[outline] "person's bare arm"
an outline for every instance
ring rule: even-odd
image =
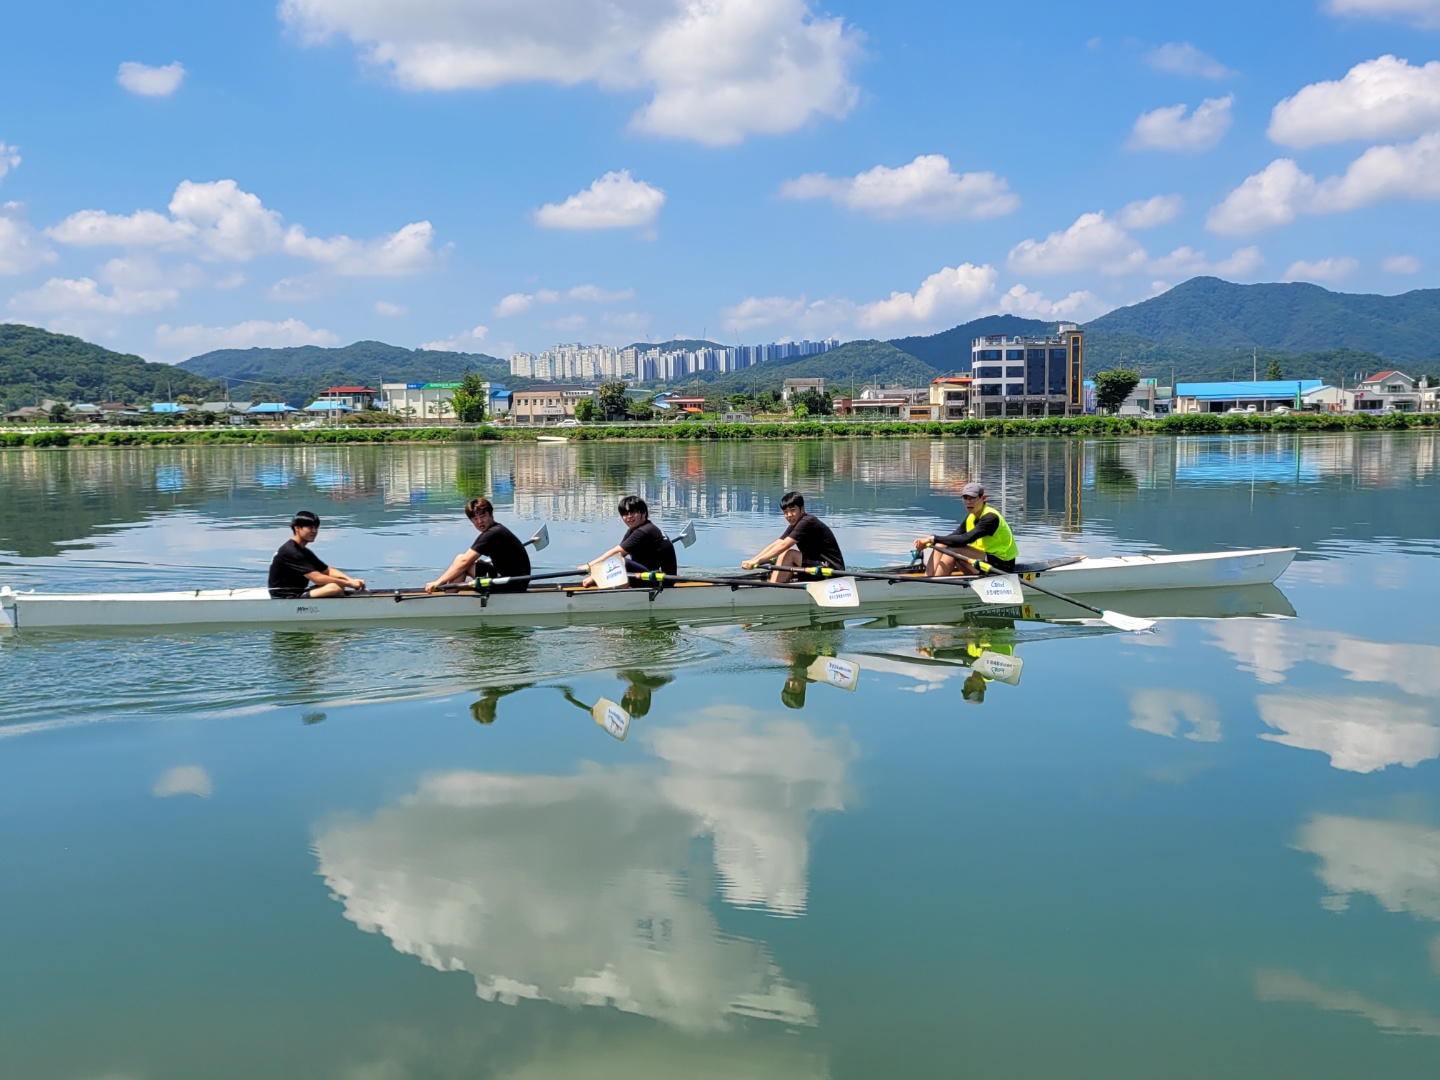
[[[347,589],[362,590],[366,587],[364,579],[352,577],[341,570],[331,566],[327,566],[324,572],[314,571],[308,573],[304,576],[315,585],[335,584]]]
[[[781,537],[765,547],[754,557],[741,563],[742,568],[747,570],[754,569],[758,564],[772,561],[789,549],[797,546],[796,541],[789,537]]]
[[[625,556],[625,552],[622,546],[617,545],[598,556],[590,562],[578,565],[578,569],[588,571],[591,565],[601,562],[613,556]]]
[[[449,568],[438,578],[426,584],[425,591],[432,592],[440,587],[462,579],[468,575],[475,564],[478,557],[476,552],[471,549],[467,549],[454,558]]]

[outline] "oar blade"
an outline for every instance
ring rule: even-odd
[[[1108,610],[1103,610],[1100,617],[1106,624],[1118,629],[1129,632],[1144,632],[1153,630],[1157,624],[1156,620],[1140,618]]]
[[[981,577],[971,582],[971,589],[986,604],[1014,606],[1024,603],[1024,594],[1017,578],[1012,575],[998,574]]]
[[[859,666],[853,662],[836,657],[823,656],[811,663],[807,671],[807,677],[814,682],[823,682],[847,691],[854,692],[858,684]]]
[[[1019,684],[1023,668],[1023,661],[1017,657],[987,650],[981,653],[972,664],[972,669],[986,678],[1015,686]]]
[[[854,608],[859,606],[858,588],[854,578],[838,577],[807,583],[804,588],[818,605],[825,608]]]
[[[543,550],[549,545],[548,524],[543,524],[540,528],[534,535],[529,542],[537,553]]]
[[[609,589],[629,586],[629,577],[623,556],[614,555],[589,565],[590,574],[596,586],[602,589]]]
[[[596,723],[615,739],[622,741],[626,738],[631,718],[629,713],[618,704],[608,699],[601,697],[591,709],[592,716]]]
[[[688,521],[684,527],[675,538],[673,542],[687,548],[695,543],[696,537],[693,521]]]

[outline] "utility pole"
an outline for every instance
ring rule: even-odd
[[[1252,347],[1252,382],[1258,381],[1258,347]]]

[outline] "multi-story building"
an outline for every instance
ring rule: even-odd
[[[577,404],[582,400],[593,400],[598,396],[595,390],[576,385],[539,385],[511,391],[511,414],[513,422],[518,425],[534,425],[555,424],[566,419],[575,419]]]
[[[361,386],[334,386],[325,390],[317,397],[317,401],[334,402],[352,409],[363,411],[372,408],[378,395],[375,390]]]
[[[454,392],[461,386],[459,382],[413,382],[409,383],[383,383],[381,408],[393,414],[407,418],[421,420],[450,418],[454,416],[453,405]]]
[[[974,339],[972,343],[971,370],[972,383],[971,416],[978,418],[1068,415],[1082,412],[1084,404],[1083,379],[1083,331],[1074,323],[1060,323],[1054,335],[1007,338],[1003,335],[991,335]]]
[[[970,413],[972,378],[965,376],[941,376],[933,380],[929,389],[929,398],[935,412],[935,419],[946,421],[962,420],[968,418]]]
[[[821,354],[839,346],[838,338],[817,342],[805,340],[753,346],[718,347],[708,346],[693,350],[663,350],[658,346],[617,348],[608,346],[572,344],[555,346],[539,354],[517,353],[510,358],[510,372],[518,378],[527,379],[591,381],[616,380],[647,382],[682,380],[701,371],[726,373],[743,369],[763,361]]]
[[[782,400],[788,403],[795,394],[804,393],[811,390],[824,395],[827,381],[823,378],[793,378],[784,380],[782,384]]]
[[[1365,378],[1353,391],[1353,409],[1358,412],[1393,411],[1416,412],[1421,411],[1422,397],[1415,379],[1399,371],[1387,370]]]

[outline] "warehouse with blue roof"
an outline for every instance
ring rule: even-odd
[[[1196,413],[1223,413],[1233,409],[1246,411],[1269,412],[1279,407],[1296,410],[1303,408],[1305,396],[1322,388],[1325,384],[1320,380],[1275,380],[1178,383],[1175,388],[1173,412],[1177,414]]]

